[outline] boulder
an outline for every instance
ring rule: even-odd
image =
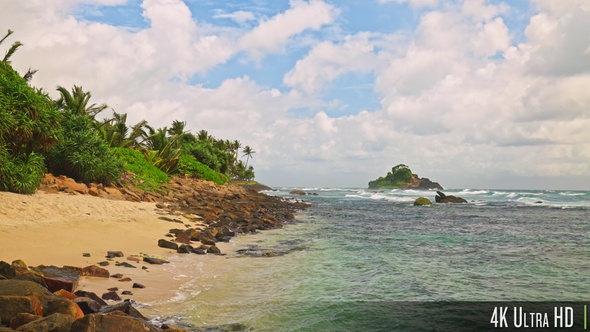
[[[103,306],[100,303],[93,299],[88,297],[79,297],[73,300],[80,308],[85,315],[93,313],[98,313]]]
[[[80,297],[89,298],[95,301],[100,305],[103,306],[108,304],[103,300],[96,294],[95,293],[82,290],[78,290],[80,291],[76,291],[74,294]]]
[[[170,263],[169,261],[162,259],[151,257],[145,257],[144,256],[143,261],[148,263],[151,264],[161,265],[166,263]]]
[[[146,287],[142,284],[138,283],[134,282],[136,283],[133,283],[132,288],[138,288],[142,289]]]
[[[465,199],[458,197],[450,195],[446,195],[440,191],[437,191],[437,195],[435,197],[435,201],[438,203],[468,203]]]
[[[420,197],[415,200],[413,205],[416,206],[428,206],[432,205],[432,202],[427,198],[424,197]]]
[[[288,194],[297,195],[306,195],[306,193],[304,191],[296,189],[297,190],[293,190]]]
[[[35,268],[36,271],[41,273],[43,278],[45,281],[50,292],[54,292],[61,289],[64,289],[70,292],[72,292],[77,288],[80,276],[80,272],[75,269],[66,267],[61,268],[54,266],[44,266],[42,265]]]
[[[219,248],[217,246],[213,245],[214,246],[209,247],[209,249],[207,249],[207,253],[217,254],[221,254],[221,252]]]
[[[98,277],[105,278],[109,278],[110,274],[110,272],[109,271],[105,269],[95,265],[91,265],[91,266],[84,267],[81,271],[81,275],[84,276]]]
[[[0,261],[0,276],[3,276],[5,280],[6,279],[10,279],[16,276],[16,268],[10,264],[6,262],[2,261]]]
[[[71,332],[97,332],[101,331],[118,332],[140,331],[149,332],[154,332],[159,331],[159,329],[143,320],[128,316],[124,314],[115,312],[108,314],[90,314],[74,322],[71,329]]]
[[[43,318],[40,316],[28,313],[19,313],[10,320],[10,324],[9,326],[14,330],[21,326],[36,320]]]
[[[121,251],[107,251],[107,258],[124,257],[124,253]]]
[[[175,243],[164,239],[160,239],[158,242],[158,246],[164,248],[176,250],[178,249],[178,245]]]
[[[123,301],[123,302],[112,305],[106,306],[101,308],[100,312],[104,314],[107,314],[115,311],[119,311],[129,316],[143,320],[147,320],[147,318],[142,315],[138,310],[133,307],[132,302],[128,300]]]
[[[190,245],[186,244],[182,244],[178,247],[177,252],[177,253],[186,254],[191,253],[193,249],[194,248]]]
[[[35,315],[39,316],[43,316],[43,306],[39,298],[32,295],[28,296],[8,295],[0,295],[0,324],[9,324],[12,318],[16,316],[21,313],[26,313]]]
[[[35,320],[21,326],[16,329],[17,331],[28,332],[48,331],[53,332],[70,332],[73,323],[75,319],[68,315],[63,314],[55,313],[41,319]]]
[[[121,301],[121,299],[118,294],[114,291],[110,291],[110,292],[105,293],[100,297],[105,300]]]

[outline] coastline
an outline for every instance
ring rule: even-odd
[[[170,233],[172,229],[197,229],[206,234],[223,228],[235,230],[234,236],[240,233],[255,233],[259,230],[279,228],[297,208],[286,205],[297,205],[238,186],[218,186],[209,182],[190,179],[178,179],[169,185],[170,192],[155,202],[141,202],[126,200],[118,200],[74,193],[38,191],[33,195],[22,195],[0,191],[0,260],[9,264],[15,260],[22,260],[29,267],[44,265],[84,267],[107,261],[109,265],[104,267],[111,274],[121,274],[132,281],[122,282],[120,278],[80,277],[77,290],[90,291],[100,296],[115,286],[122,300],[129,299],[141,303],[150,303],[166,301],[178,295],[182,285],[194,278],[194,270],[178,275],[187,260],[196,261],[207,266],[211,264],[227,264],[224,255],[233,251],[231,243],[213,238],[222,255],[209,254],[205,255],[181,254],[175,250],[159,247],[158,240],[164,239],[181,244],[177,236],[175,240]],[[152,265],[140,260],[143,254],[164,258],[171,263],[162,265]],[[121,251],[124,256],[111,259],[105,257],[108,251]],[[196,238],[188,243],[196,248],[201,244]],[[135,282],[143,284],[145,288],[131,288]],[[148,316],[156,315],[148,307],[144,309]],[[114,265],[118,263],[132,264],[135,268]],[[190,202],[182,193],[195,197],[195,201]],[[123,295],[121,291],[131,291],[133,295]]]

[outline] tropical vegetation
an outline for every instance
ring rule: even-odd
[[[70,90],[61,86],[56,87],[61,97],[54,101],[44,90],[30,86],[29,81],[36,71],[29,69],[22,77],[11,66],[10,59],[22,43],[16,41],[8,49],[0,64],[0,190],[31,194],[36,190],[46,172],[71,177],[80,182],[109,184],[118,183],[125,171],[130,172],[133,181],[143,190],[156,190],[169,181],[171,175],[188,175],[221,184],[236,180],[252,180],[255,176],[253,167],[248,165],[255,152],[250,146],[242,147],[241,141],[217,139],[203,129],[194,134],[186,130],[186,122],[175,120],[167,127],[158,128],[150,126],[144,119],[133,125],[127,124],[127,114],[112,111],[112,116],[98,119],[109,107],[105,104],[91,103],[91,93],[76,85]],[[1,45],[13,32],[9,31],[0,41]]]
[[[388,172],[385,177],[380,177],[377,179],[369,182],[369,189],[394,189],[399,188],[403,186],[408,183],[412,176],[412,172],[409,167],[403,164],[398,164],[392,168],[391,172]]]

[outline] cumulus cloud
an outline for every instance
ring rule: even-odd
[[[214,16],[214,18],[229,19],[230,19],[238,23],[244,23],[248,21],[251,21],[255,19],[255,16],[253,12],[239,10],[241,11],[237,11],[230,13],[219,13]]]
[[[379,3],[396,3],[401,4],[408,3],[410,6],[418,8],[423,7],[435,7],[439,4],[439,0],[379,0]]]
[[[273,53],[280,52],[291,37],[307,30],[316,30],[325,25],[333,22],[338,12],[335,7],[320,0],[311,0],[310,2],[297,0],[291,2],[291,8],[286,11],[260,23],[257,27],[245,34],[239,41],[240,48],[254,58],[259,59],[267,53]]]

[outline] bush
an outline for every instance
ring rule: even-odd
[[[5,150],[0,152],[0,189],[4,191],[9,191],[22,194],[33,194],[40,183],[46,171],[44,159],[41,155],[35,153],[23,154],[16,156],[10,156]]]
[[[63,132],[63,139],[52,149],[48,152],[48,165],[51,172],[57,175],[65,175],[71,177],[76,180],[86,183],[90,182],[108,184],[118,181],[124,169],[122,163],[109,149],[106,143],[94,128],[90,119],[85,115],[77,115],[65,110],[62,124]]]
[[[201,179],[211,181],[217,184],[222,184],[226,183],[230,181],[228,177],[221,173],[215,171],[206,165],[199,162],[191,155],[183,155],[179,157],[178,166],[178,171],[185,174],[190,175],[195,174],[199,175]]]
[[[112,148],[111,151],[123,162],[125,169],[135,174],[137,176],[132,180],[138,183],[137,187],[144,190],[153,191],[161,188],[161,185],[170,181],[168,175],[155,166],[149,163],[142,154],[138,151],[127,148]]]

